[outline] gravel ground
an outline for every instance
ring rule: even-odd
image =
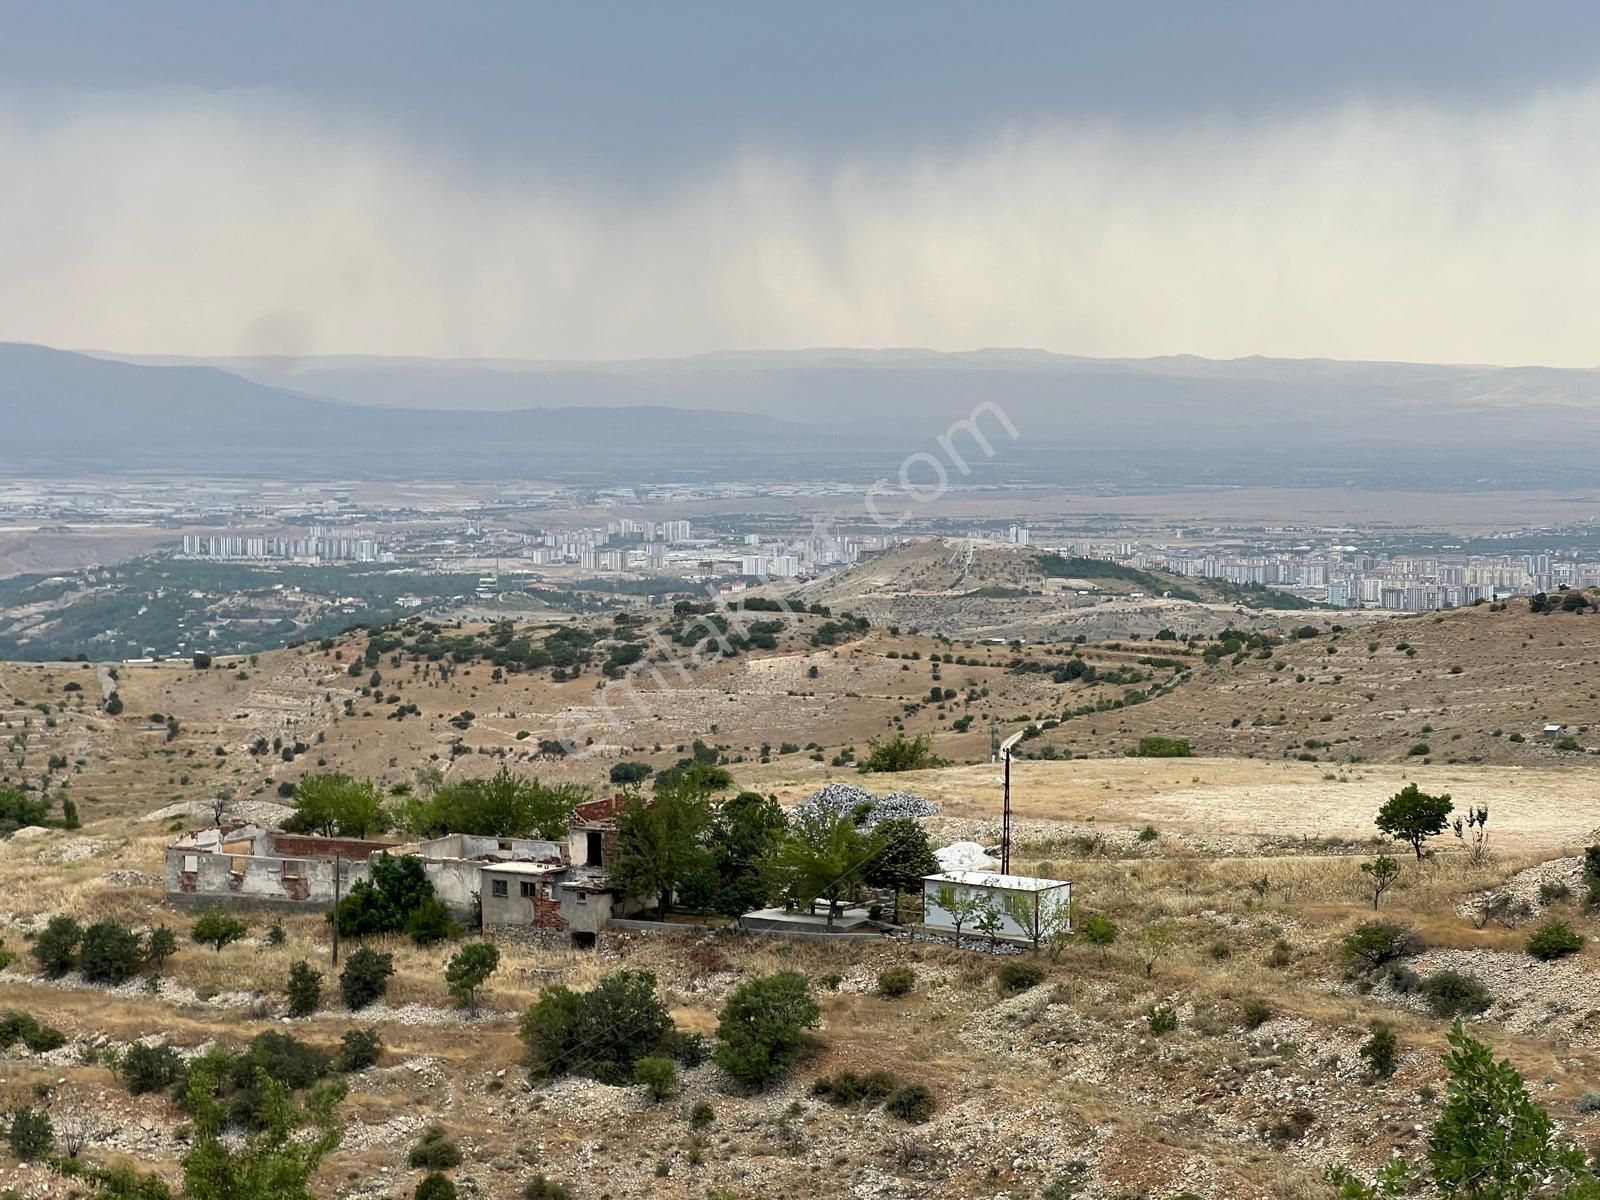
[[[906,817],[919,819],[937,815],[938,807],[923,798],[907,792],[893,792],[880,796],[864,788],[844,783],[830,783],[816,791],[795,807],[791,816],[802,816],[821,813],[833,815],[842,815],[854,812],[859,806],[866,805],[870,809],[863,824],[868,828],[882,821]]]

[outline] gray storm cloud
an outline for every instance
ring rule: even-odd
[[[594,186],[434,156],[378,125],[336,121],[272,95],[104,96],[53,108],[29,97],[0,98],[0,338],[143,353],[366,353],[602,358],[807,346],[1030,346],[1091,355],[1245,354],[1591,365],[1600,360],[1599,89],[1545,94],[1508,107],[1467,111],[1353,105],[1293,120],[1160,128],[1061,126],[1006,132],[957,152],[861,157],[742,152],[652,186]]]

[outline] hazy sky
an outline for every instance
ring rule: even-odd
[[[1591,4],[1383,3],[1158,4],[728,3],[575,4],[0,2],[0,339],[133,351],[205,354],[341,352],[594,358],[823,345],[1032,346],[1084,354],[1312,355],[1596,365],[1600,352],[1600,9]]]

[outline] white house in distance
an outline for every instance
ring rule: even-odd
[[[954,933],[956,928],[955,916],[946,905],[951,903],[973,906],[962,922],[963,935],[974,930],[976,912],[986,904],[1001,916],[999,936],[1033,941],[1057,930],[1070,931],[1071,882],[1003,874],[987,871],[951,871],[923,877],[924,927]]]

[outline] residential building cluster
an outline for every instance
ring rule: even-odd
[[[280,535],[185,534],[181,542],[181,557],[214,560],[232,560],[377,563],[394,561],[394,556],[374,537],[332,533],[313,526],[305,536]]]
[[[1134,543],[1068,542],[1061,552],[1122,562],[1141,569],[1161,569],[1177,575],[1282,589],[1336,607],[1428,612],[1511,596],[1556,591],[1563,587],[1600,587],[1600,564],[1543,553],[1491,555],[1392,555],[1343,546],[1254,554],[1219,549],[1139,545]]]

